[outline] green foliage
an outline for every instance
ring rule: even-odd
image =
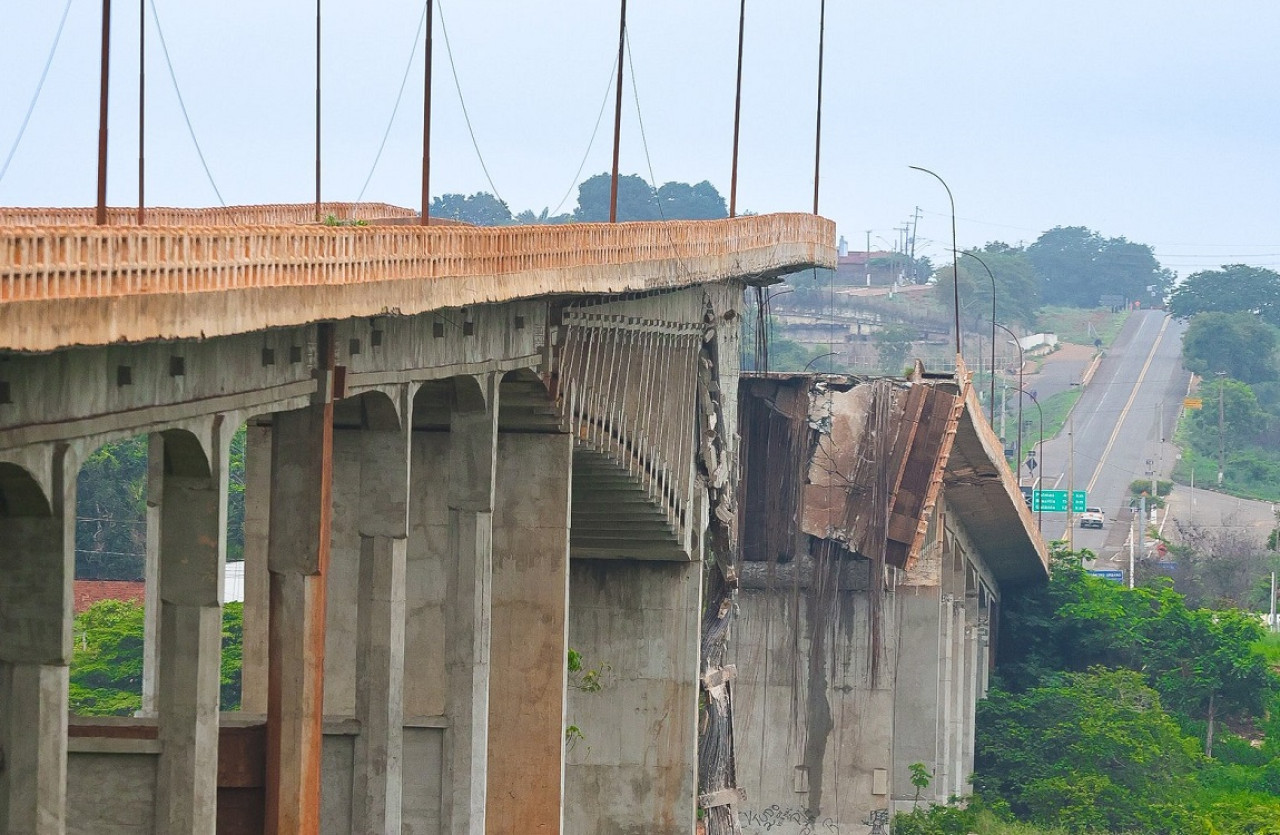
[[[881,373],[895,375],[901,374],[903,368],[907,365],[913,344],[919,335],[919,329],[906,325],[886,325],[874,333],[873,339],[877,347],[879,361],[877,370]]]
[[[220,689],[220,709],[224,711],[235,711],[240,709],[242,688],[243,638],[243,602],[233,601],[224,604],[222,613]]]
[[[1161,708],[1159,696],[1133,671],[1096,668],[1088,672],[1060,674],[1020,694],[996,691],[980,705],[978,773],[978,787],[1006,799],[1016,814],[1042,824],[1056,824],[1075,832],[1144,830],[1159,831],[1150,827],[1169,815],[1169,808],[1191,785],[1190,775],[1197,763],[1196,745]]]
[[[1265,436],[1267,417],[1259,405],[1252,389],[1246,384],[1230,378],[1215,378],[1201,386],[1199,395],[1204,402],[1204,408],[1191,411],[1187,419],[1188,431],[1187,439],[1194,450],[1202,455],[1217,457],[1220,441],[1227,451],[1233,452],[1257,445]],[[1221,414],[1218,407],[1220,397],[1222,405]]]
[[[1041,284],[1041,297],[1045,303],[1089,308],[1098,306],[1103,295],[1119,295],[1127,304],[1136,300],[1149,307],[1162,303],[1173,284],[1173,274],[1160,266],[1149,246],[1129,242],[1124,237],[1107,239],[1084,227],[1056,227],[1042,235],[1026,249]]]
[[[1275,328],[1264,323],[1254,314],[1247,312],[1232,313],[1207,312],[1194,315],[1182,339],[1183,364],[1190,371],[1206,377],[1222,371],[1229,377],[1249,383],[1265,381],[1275,376],[1273,356],[1277,343]]]
[[[341,219],[331,213],[324,218],[323,224],[332,227],[362,227],[370,225],[366,220],[358,219]]]
[[[429,210],[431,217],[446,218],[482,226],[510,225],[513,221],[512,213],[506,203],[489,192],[478,192],[472,195],[454,194],[446,194],[433,198]]]
[[[680,182],[669,182],[656,189],[638,175],[619,175],[617,221],[648,221],[686,219],[691,220],[723,218],[727,216],[725,201],[714,186],[706,180],[693,185]],[[581,222],[606,222],[609,218],[609,206],[612,183],[610,174],[602,173],[584,180],[579,186],[578,204],[573,213],[574,220]]]
[[[1034,323],[1040,302],[1041,289],[1031,262],[1025,250],[998,243],[988,243],[982,250],[972,250],[972,257],[961,256],[955,271],[959,277],[963,319],[967,317],[970,329],[989,333],[992,308],[992,278],[995,282],[997,322],[1012,327],[1016,324],[1029,327]],[[934,294],[947,309],[953,305],[954,289],[953,267],[950,263],[939,266],[934,274],[935,279]],[[987,269],[977,259],[985,262]]]
[[[143,673],[144,611],[142,605],[121,601],[105,600],[97,603],[75,618],[73,655],[70,673],[69,706],[71,713],[79,715],[131,715],[140,709]]]
[[[124,601],[104,600],[93,605],[75,619],[73,656],[71,665],[69,694],[71,713],[79,715],[132,715],[141,708],[145,628],[144,609],[141,605]],[[238,710],[240,704],[243,632],[241,603],[231,602],[223,607],[220,701],[222,710]]]
[[[604,684],[603,677],[609,668],[607,664],[597,668],[588,668],[584,666],[581,654],[569,647],[567,659],[568,684],[570,688],[584,692],[598,692],[603,689]]]
[[[1256,268],[1241,264],[1225,265],[1219,270],[1202,271],[1191,275],[1170,294],[1169,309],[1176,317],[1187,318],[1208,312],[1253,314],[1268,324],[1280,327],[1280,274],[1268,269]]]
[[[141,435],[121,441],[104,444],[83,463],[77,482],[76,577],[89,579],[140,580],[144,574],[146,526],[146,483],[148,464],[148,436]]]

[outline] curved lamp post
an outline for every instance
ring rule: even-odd
[[[1024,362],[1023,355],[1023,349],[1017,336],[1008,328],[993,321],[994,325],[1009,334],[1018,350],[1019,354],[1018,379],[1018,390],[1022,392]],[[1018,416],[1017,466],[1017,472],[1020,484],[1022,461],[1022,398],[1020,394],[1018,401]]]
[[[957,258],[953,256],[954,323],[955,331],[955,343],[957,359],[961,357],[960,309],[959,298]],[[950,202],[953,245],[952,249],[953,253],[958,251],[956,240],[956,221],[954,201],[951,190],[943,178],[931,170],[918,166],[911,165],[909,168],[931,175],[941,183],[946,191]]]
[[[992,326],[990,372],[991,376],[990,387],[989,422],[994,425],[995,354],[996,326],[996,283],[991,269],[982,258],[969,251],[964,251],[959,253],[970,257],[978,261],[983,267],[990,278],[992,290],[992,303],[991,322]]]
[[[1019,392],[1031,398],[1033,402],[1036,406],[1039,414],[1039,426],[1040,432],[1037,444],[1037,448],[1040,454],[1038,462],[1039,467],[1043,471],[1044,467],[1042,455],[1043,455],[1044,430],[1043,415],[1043,411],[1036,396],[1026,391],[1019,386]],[[1043,529],[1043,504],[1042,502],[1040,508],[1037,514],[1037,524],[1041,534]],[[1033,491],[1035,489],[1033,480]]]

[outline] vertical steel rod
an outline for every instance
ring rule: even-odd
[[[815,136],[815,161],[813,214],[817,215],[819,211],[821,125],[825,29],[825,0],[820,1],[820,22],[817,91],[816,125]]]
[[[626,0],[621,0],[616,95],[614,133],[610,198],[609,223],[616,223],[619,181],[620,130],[622,110],[623,92],[624,56],[626,32]]]
[[[315,219],[318,223],[323,219],[321,213],[321,31],[321,0],[316,0],[315,98]]]
[[[109,68],[110,62],[110,30],[111,0],[103,0],[101,31],[100,107],[98,139],[97,182],[97,199],[95,221],[97,225],[107,225],[106,201],[107,173],[108,117]]]
[[[424,89],[423,147],[422,152],[422,183],[420,224],[425,226],[429,224],[430,197],[430,138],[431,134],[433,42],[433,0],[427,0],[426,19]]]
[[[146,0],[139,0],[139,121],[138,144],[138,202],[136,223],[140,225],[145,224],[145,38]]]
[[[737,66],[732,154],[729,211],[729,217],[736,217],[736,203],[738,172],[742,76],[743,64],[746,0],[741,0],[738,39]]]

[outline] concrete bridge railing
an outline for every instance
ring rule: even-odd
[[[146,226],[242,226],[315,223],[316,210],[315,203],[269,204],[199,208],[149,207],[144,210]],[[90,207],[0,207],[0,226],[89,226],[95,224],[95,209]],[[365,220],[408,219],[418,217],[415,210],[384,203],[323,202],[320,206],[321,217],[333,216],[345,220]],[[107,226],[132,226],[136,224],[137,209],[129,207],[108,207],[107,212]]]

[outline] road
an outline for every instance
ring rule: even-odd
[[[1043,534],[1050,539],[1067,539],[1076,549],[1088,548],[1106,564],[1123,552],[1127,563],[1129,483],[1171,471],[1178,451],[1165,439],[1173,430],[1190,377],[1180,364],[1181,336],[1185,326],[1160,311],[1136,311],[1132,313],[1080,397],[1066,429],[1057,438],[1046,440],[1038,456],[1041,486],[1053,489],[1086,490],[1088,505],[1102,508],[1108,517],[1103,530],[1070,527],[1068,513],[1046,513],[1043,517]]]

